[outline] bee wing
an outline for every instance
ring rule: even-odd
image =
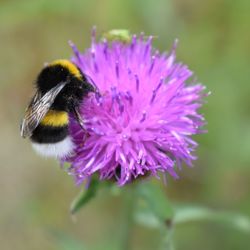
[[[44,117],[53,103],[55,99],[59,92],[60,92],[67,82],[62,82],[57,85],[42,96],[41,92],[38,90],[32,99],[30,103],[25,112],[25,114],[21,124],[21,136],[25,138],[26,137],[30,137],[35,128],[37,127],[40,122]]]

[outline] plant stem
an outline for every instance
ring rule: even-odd
[[[122,235],[121,250],[131,250],[131,240],[133,233],[133,223],[134,223],[133,219],[134,205],[136,196],[135,192],[134,187],[133,185],[129,186],[128,186],[123,196],[124,196],[124,219],[122,227]]]
[[[160,249],[163,250],[174,250],[175,248],[174,249],[173,238],[173,232],[174,230],[173,225],[170,225],[166,227],[166,225],[163,226],[161,232],[162,230],[163,237],[162,244]]]

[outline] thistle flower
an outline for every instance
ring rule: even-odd
[[[129,43],[118,41],[109,42],[105,40],[97,42],[93,33],[92,36],[92,44],[83,54],[72,44],[75,55],[72,60],[88,77],[95,85],[98,92],[83,100],[80,112],[84,121],[84,130],[71,118],[70,132],[75,144],[75,154],[66,160],[72,164],[68,171],[75,177],[78,184],[86,179],[90,179],[93,174],[98,173],[100,180],[115,178],[119,185],[124,185],[142,175],[153,175],[158,177],[160,172],[168,174],[178,179],[174,166],[180,166],[184,162],[188,165],[192,165],[192,161],[197,158],[192,154],[198,144],[190,136],[203,132],[202,127],[205,123],[202,115],[197,112],[201,106],[205,87],[200,84],[187,84],[193,74],[185,64],[175,62],[176,41],[170,52],[162,54],[151,46],[153,37],[138,36],[134,35]]]

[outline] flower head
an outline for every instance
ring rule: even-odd
[[[176,42],[169,53],[160,53],[152,47],[152,37],[139,36],[134,35],[130,43],[125,43],[121,41],[115,41],[109,42],[105,40],[97,42],[93,33],[91,47],[81,54],[72,44],[75,55],[72,59],[96,87],[97,92],[83,100],[80,112],[84,121],[84,130],[72,119],[70,127],[70,132],[75,144],[75,154],[66,160],[71,162],[70,173],[74,175],[78,184],[89,178],[97,172],[101,180],[115,178],[119,185],[123,185],[142,175],[148,174],[158,176],[159,172],[167,173],[176,178],[178,177],[174,169],[175,163],[179,166],[183,162],[190,166],[195,158],[193,152],[197,145],[191,136],[202,132],[201,128],[204,124],[204,118],[196,111],[201,107],[204,87],[200,84],[187,84],[192,74],[186,65],[175,62],[175,54]]]

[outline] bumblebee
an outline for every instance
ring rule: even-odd
[[[70,155],[74,148],[74,144],[69,134],[69,114],[72,113],[82,128],[84,126],[79,112],[79,108],[82,101],[89,93],[95,91],[94,87],[87,81],[86,77],[76,65],[67,60],[57,60],[45,66],[39,74],[35,83],[36,87],[36,91],[27,108],[20,128],[22,137],[29,137],[32,143],[33,148],[40,154],[50,157],[62,158]]]

